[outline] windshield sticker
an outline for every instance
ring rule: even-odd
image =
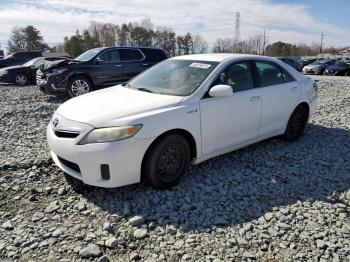
[[[193,63],[188,66],[193,67],[204,69],[208,69],[211,65],[210,64],[198,63]]]

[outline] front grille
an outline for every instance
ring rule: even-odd
[[[57,155],[58,160],[64,165],[73,170],[79,173],[81,172],[79,166],[78,164],[77,166],[77,164],[62,158],[58,156]]]
[[[64,138],[74,138],[78,137],[80,133],[76,132],[64,131],[54,131],[54,132],[57,137]]]
[[[39,69],[38,71],[37,69],[36,76],[36,81],[38,85],[46,83],[46,78],[43,72]]]

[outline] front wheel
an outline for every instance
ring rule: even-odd
[[[158,189],[165,189],[173,187],[179,183],[183,174],[189,163],[190,159],[190,148],[188,142],[183,136],[176,134],[171,134],[160,139],[147,153],[144,160],[142,174],[146,184]]]
[[[303,134],[307,123],[308,117],[308,113],[307,109],[303,106],[299,105],[293,112],[288,122],[286,130],[283,136],[287,141],[295,141],[299,139]]]
[[[82,76],[76,76],[78,77],[74,77],[68,81],[68,93],[70,97],[76,97],[90,92],[91,90],[92,92],[92,85],[91,83],[86,77]]]
[[[28,82],[28,78],[25,74],[21,73],[18,73],[14,75],[13,81],[15,85],[26,85]]]

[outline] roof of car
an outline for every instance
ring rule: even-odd
[[[215,62],[221,62],[227,59],[233,58],[238,59],[242,58],[247,59],[265,58],[271,60],[271,57],[269,57],[258,55],[239,54],[227,53],[212,53],[210,54],[200,54],[188,55],[173,57],[172,59],[194,60],[206,61]]]

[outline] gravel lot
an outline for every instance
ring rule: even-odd
[[[267,261],[350,261],[350,78],[334,77],[314,77],[319,79],[320,95],[318,112],[312,119],[303,138],[299,142],[289,143],[275,138],[208,161],[190,169],[181,184],[172,190],[156,191],[139,184],[111,190],[87,187],[67,181],[60,170],[54,166],[49,158],[45,135],[45,128],[51,116],[63,99],[46,96],[32,86],[22,87],[0,85],[0,261],[145,261]]]

